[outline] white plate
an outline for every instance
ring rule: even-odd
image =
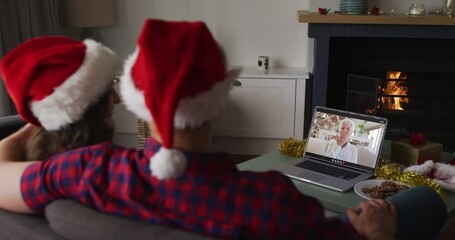
[[[372,198],[362,191],[363,188],[368,187],[379,186],[385,181],[390,181],[400,185],[406,185],[406,184],[399,182],[388,180],[374,179],[370,179],[372,180],[367,180],[357,183],[354,187],[354,191],[355,191],[357,195],[368,200],[371,200]]]

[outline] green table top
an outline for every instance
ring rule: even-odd
[[[315,185],[292,179],[293,182],[300,191],[306,195],[317,198],[323,205],[327,209],[339,213],[344,213],[348,208],[352,208],[358,205],[363,199],[355,193],[353,189],[343,193],[339,192]],[[238,168],[241,170],[258,171],[264,171],[278,169],[279,166],[285,164],[294,164],[301,160],[300,159],[284,155],[277,150],[258,157],[238,164]],[[451,192],[446,192],[447,199],[446,203],[449,216],[448,222],[451,222],[455,217],[455,193]]]

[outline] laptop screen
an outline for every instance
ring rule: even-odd
[[[305,153],[305,156],[313,157],[338,164],[358,167],[366,170],[373,169],[377,166],[384,137],[387,124],[387,119],[369,115],[361,114],[339,110],[321,107],[316,107],[313,113],[312,122],[309,130]]]

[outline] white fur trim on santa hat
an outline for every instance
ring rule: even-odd
[[[115,53],[108,48],[92,40],[88,39],[83,42],[86,46],[86,55],[79,69],[73,74],[62,84],[55,88],[54,92],[45,98],[39,101],[31,102],[31,110],[35,116],[46,130],[57,130],[64,126],[75,122],[81,119],[87,108],[89,106],[95,102],[108,90],[108,86],[112,83],[116,73],[117,63],[117,57]]]
[[[445,190],[455,192],[455,166],[449,164],[441,163],[435,163],[431,160],[426,160],[423,164],[419,165],[414,165],[407,168],[404,171],[414,172],[415,173],[426,176],[430,174],[434,170],[433,174],[435,182],[436,182]]]
[[[455,184],[455,166],[443,163],[435,163],[435,169],[434,176],[438,179],[448,183]]]
[[[441,185],[443,189],[448,190],[454,192],[455,190],[455,166],[443,163],[435,163],[434,179]]]
[[[139,53],[139,45],[134,52],[129,56],[127,60],[125,60],[124,67],[124,72],[121,77],[120,86],[120,94],[124,104],[128,110],[136,114],[138,118],[147,121],[152,121],[152,117],[145,103],[144,92],[141,90],[137,89],[132,76],[131,73],[132,68],[136,61]]]
[[[180,101],[174,117],[174,125],[176,128],[183,129],[186,127],[194,128],[200,126],[205,122],[213,119],[217,117],[222,109],[225,107],[229,92],[232,86],[232,82],[237,78],[241,71],[241,68],[237,68],[228,71],[223,81],[214,84],[210,90],[203,92],[192,98],[185,98]]]
[[[161,147],[157,153],[150,159],[150,168],[152,175],[160,180],[164,180],[172,178],[176,178],[181,175],[184,171],[187,164],[187,160],[185,156],[181,151],[173,149],[166,149],[165,147]]]
[[[410,166],[403,170],[406,171],[413,172],[422,175],[428,175],[433,168],[434,164],[435,163],[431,160],[428,160],[423,163],[424,164]]]
[[[227,72],[224,80],[213,85],[210,90],[203,92],[192,98],[186,98],[181,100],[178,105],[174,118],[174,127],[181,129],[188,127],[197,127],[201,125],[206,121],[213,119],[217,116],[226,103],[229,92],[233,81],[237,78],[241,71],[241,68],[236,68]],[[139,118],[146,121],[154,121],[145,103],[144,92],[135,86],[133,78],[131,74],[131,70],[137,59],[139,51],[139,47],[137,47],[134,53],[125,61],[124,68],[124,72],[121,78],[120,87],[120,93],[126,108],[134,113]]]

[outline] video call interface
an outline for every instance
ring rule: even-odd
[[[386,127],[386,122],[377,122],[354,117],[349,117],[323,112],[316,111],[308,136],[306,151],[308,153],[325,156],[333,162],[349,165],[363,166],[370,168],[374,168],[378,159]],[[341,132],[344,132],[344,141],[336,140],[342,135]],[[346,143],[346,138],[348,139]]]

